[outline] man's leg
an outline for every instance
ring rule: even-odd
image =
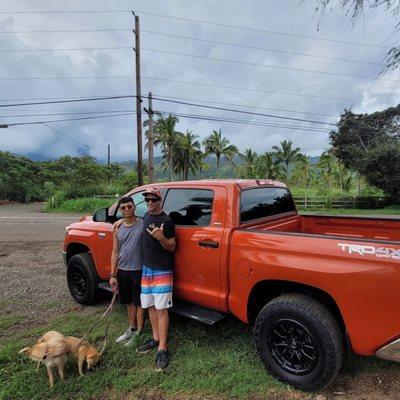
[[[138,326],[137,325],[137,307],[133,304],[131,303],[127,305],[128,312],[128,316],[130,327],[131,329],[135,328],[135,330]]]
[[[152,328],[153,338],[155,341],[159,341],[160,339],[159,333],[158,316],[157,311],[154,306],[153,306],[148,309],[149,313],[149,316]]]
[[[168,333],[169,323],[169,316],[168,309],[164,309],[160,310],[156,310],[156,311],[158,326],[159,342],[158,351],[163,350],[167,350]]]
[[[137,328],[139,332],[142,332],[143,330],[146,317],[146,310],[139,306],[137,308]]]

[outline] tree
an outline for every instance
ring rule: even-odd
[[[321,155],[317,164],[319,171],[320,169],[321,177],[328,188],[328,191],[331,192],[332,190],[332,184],[334,177],[336,166],[337,161],[333,153],[332,149],[324,151]]]
[[[398,17],[400,10],[400,0],[317,0],[317,12],[319,9],[321,17],[325,13],[326,9],[334,2],[344,9],[346,15],[350,15],[350,16],[354,24],[360,16],[364,14],[364,9],[377,9],[380,7],[384,8],[394,16]],[[400,46],[394,46],[386,54],[385,58],[386,64],[386,68],[397,68],[400,63]],[[394,27],[397,29],[399,25],[398,24]]]
[[[300,154],[300,148],[293,149],[292,146],[293,142],[285,140],[280,143],[280,147],[278,146],[273,146],[272,148],[275,152],[277,160],[278,160],[284,165],[285,171],[285,175],[286,183],[289,183],[290,179],[290,169],[292,165],[298,158]]]
[[[188,130],[184,135],[178,137],[178,139],[175,143],[173,151],[173,157],[174,171],[181,174],[183,180],[187,180],[189,173],[196,174],[196,172],[200,170],[202,166],[202,158],[203,154],[200,149],[200,142],[195,139],[199,137]]]
[[[254,178],[256,174],[256,163],[258,159],[258,157],[257,153],[250,149],[245,149],[244,153],[240,153],[239,156],[242,161],[243,161],[243,164],[238,167],[238,172],[240,177],[245,178]]]
[[[291,178],[292,182],[297,185],[303,187],[309,187],[315,174],[310,161],[309,157],[303,154],[299,154],[297,158],[294,163],[294,166]]]
[[[396,198],[400,198],[400,139],[399,126],[400,106],[388,108],[388,109],[370,114],[356,114],[346,109],[339,120],[337,130],[330,133],[330,137],[334,153],[343,163],[346,168],[358,172],[370,184],[382,190],[390,196]]]
[[[174,181],[173,149],[177,141],[178,136],[183,135],[179,132],[175,131],[175,125],[179,122],[178,118],[170,114],[167,118],[159,117],[155,124],[154,131],[154,146],[161,146],[165,162],[165,166],[168,171],[170,181]]]
[[[284,175],[284,172],[281,165],[280,160],[277,160],[276,153],[271,152],[267,152],[260,156],[259,156],[256,164],[257,178],[267,178],[277,180],[283,179]]]
[[[205,155],[215,154],[217,161],[217,177],[220,177],[220,161],[222,157],[227,159],[233,163],[233,157],[238,154],[238,150],[235,145],[230,145],[230,141],[226,137],[222,137],[222,133],[220,129],[217,133],[214,129],[214,132],[203,141],[203,145],[205,146]]]

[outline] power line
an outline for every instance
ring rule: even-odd
[[[119,116],[133,115],[134,113],[135,112],[130,112],[128,113],[123,113],[110,115],[106,115],[87,117],[64,119],[52,120],[40,121],[22,122],[8,123],[5,125],[11,126],[32,125],[47,123],[64,122],[82,120],[87,120],[103,118],[107,118]]]
[[[99,114],[107,114],[120,113],[133,112],[133,110],[105,110],[104,111],[100,111],[72,112],[58,112],[54,113],[52,112],[48,112],[45,114],[30,114],[8,115],[0,115],[1,118],[17,117],[19,118],[36,116],[34,117],[45,116],[49,116],[70,115],[78,115]],[[27,110],[30,111],[41,111],[39,110]],[[15,112],[18,112],[23,110],[15,110]]]
[[[159,53],[173,55],[202,59],[213,61],[232,63],[244,65],[262,67],[274,69],[294,71],[300,72],[304,72],[334,76],[373,80],[376,79],[375,77],[346,74],[329,72],[325,71],[304,69],[300,68],[289,67],[278,65],[264,64],[249,62],[235,60],[229,59],[219,58],[197,55],[183,53],[173,52],[165,50],[155,49],[146,48],[142,47],[142,50]],[[393,82],[393,80],[385,79],[381,80]]]
[[[0,11],[0,14],[89,14],[110,13],[127,13],[127,12],[131,13],[133,11],[131,10],[65,10],[67,11],[52,10],[36,11],[38,10],[32,11],[12,11],[8,10],[6,11]]]
[[[304,56],[343,62],[349,62],[365,64],[376,65],[383,65],[382,63],[351,59],[342,58],[325,56],[319,55],[300,52],[296,52],[284,50],[259,47],[238,44],[236,43],[204,39],[172,34],[146,30],[142,30],[142,32],[161,36],[177,38],[207,43],[229,46],[254,50],[266,52],[274,52],[284,54]]]
[[[47,124],[47,123],[44,122],[41,124],[49,128],[59,134],[67,138],[84,146],[103,155],[107,153],[105,153],[78,140],[66,134],[60,130]]]
[[[222,27],[227,28],[237,29],[256,32],[267,34],[277,35],[291,37],[321,41],[325,42],[329,42],[369,47],[388,49],[388,47],[384,46],[366,43],[347,41],[340,40],[334,39],[320,38],[315,36],[295,34],[293,33],[282,32],[267,30],[250,27],[235,25],[220,23],[213,22],[195,19],[192,19],[161,14],[137,10],[135,11],[141,14],[148,15],[183,21],[203,24]]]
[[[124,95],[120,96],[112,96],[96,97],[86,98],[70,99],[62,100],[48,101],[36,102],[22,103],[4,104],[0,104],[0,108],[16,106],[36,105],[51,104],[57,104],[66,103],[81,102],[96,101],[105,100],[120,99],[137,97],[134,95]],[[7,101],[5,100],[0,100],[1,101]]]
[[[168,102],[177,104],[186,105],[203,108],[216,110],[223,111],[227,111],[237,113],[247,114],[249,115],[260,116],[272,118],[282,119],[300,122],[305,122],[317,124],[327,125],[331,125],[336,127],[336,124],[326,122],[304,119],[297,118],[291,117],[285,117],[272,114],[265,114],[253,112],[234,109],[219,107],[186,102],[176,100],[172,100],[164,99],[157,97],[153,96],[153,99],[164,102]]]
[[[165,33],[146,30],[142,30],[142,32],[166,37],[178,38],[188,40],[227,46],[242,48],[259,51],[302,56],[311,57],[321,59],[343,62],[348,62],[372,65],[383,65],[382,63],[351,59],[318,55],[300,52],[296,52],[285,50],[257,47],[228,42],[205,39]],[[0,49],[0,53],[23,52],[42,52],[65,51],[88,51],[132,49],[132,46],[113,46],[111,47],[94,47],[72,48],[45,48],[37,49],[39,48],[31,49]]]
[[[282,32],[262,29],[251,27],[220,23],[195,19],[174,16],[144,11],[140,10],[135,11],[141,14],[176,20],[222,27],[226,28],[243,30],[256,32],[266,34],[291,37],[336,43],[377,48],[388,49],[389,47],[380,45],[360,42],[347,41],[335,39],[322,38],[309,35],[303,35],[286,32]],[[61,30],[15,31],[0,31],[0,33],[55,33],[88,32],[126,31],[131,31],[131,28],[113,28],[109,29]],[[7,11],[2,13],[27,14],[53,14],[96,13],[106,13],[108,12],[123,13],[131,12],[131,10],[95,11],[96,10],[81,11],[77,10],[67,11],[49,11],[29,11],[25,12],[17,11],[9,12]]]

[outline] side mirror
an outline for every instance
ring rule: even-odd
[[[109,208],[108,207],[106,208],[100,208],[95,210],[93,217],[93,221],[98,222],[107,222],[108,220],[108,212]]]

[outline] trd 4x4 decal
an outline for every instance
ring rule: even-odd
[[[352,244],[338,243],[338,245],[342,251],[348,252],[350,254],[358,254],[363,256],[366,255],[374,255],[377,257],[387,258],[400,260],[400,248],[398,249],[386,247],[378,247],[367,245],[360,245]]]

